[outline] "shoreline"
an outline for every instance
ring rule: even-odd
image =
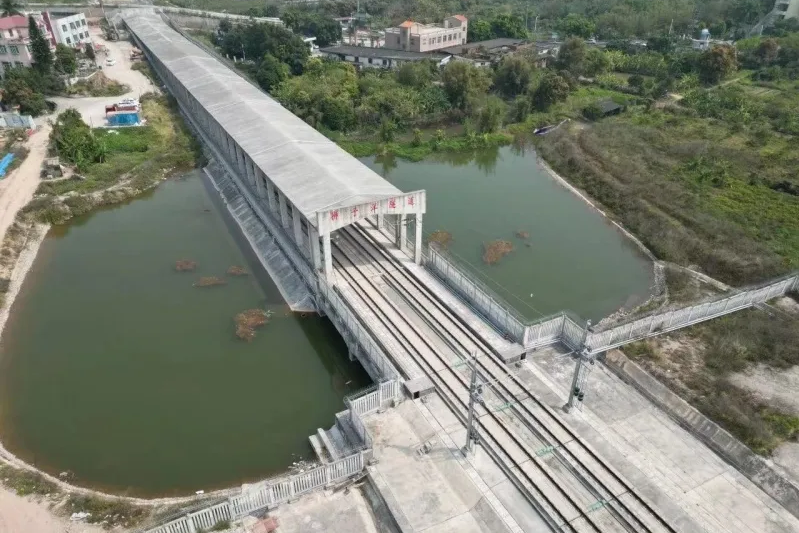
[[[38,254],[39,249],[45,238],[51,226],[47,224],[41,224],[37,223],[32,228],[28,235],[18,256],[9,278],[9,289],[6,293],[5,301],[2,308],[0,308],[0,343],[2,340],[2,335],[11,310],[22,285]],[[0,450],[3,450],[2,445],[0,442]]]

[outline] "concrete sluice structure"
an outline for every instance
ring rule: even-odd
[[[564,314],[536,324],[526,324],[441,252],[424,247],[421,238],[425,191],[402,193],[169,25],[156,13],[139,10],[123,15],[128,28],[214,160],[208,174],[252,246],[292,307],[311,307],[330,318],[351,350],[377,385],[347,400],[331,431],[318,430],[310,439],[322,465],[306,472],[247,485],[223,502],[151,530],[157,533],[189,533],[219,520],[238,520],[267,512],[314,490],[346,486],[365,473],[372,491],[372,507],[388,512],[391,531],[461,532],[582,531],[606,532],[799,531],[790,495],[775,494],[723,462],[704,444],[672,422],[629,386],[614,380],[598,379],[607,389],[595,408],[581,405],[566,419],[559,409],[572,389],[573,351],[586,346],[587,330]],[[461,450],[469,420],[474,420],[472,439],[480,443],[472,454]],[[764,296],[797,286],[793,279],[757,294]],[[348,523],[329,531],[370,531]],[[646,328],[624,330],[630,339]],[[470,386],[471,376],[479,376],[480,387]],[[716,307],[708,304],[702,311],[709,317]]]

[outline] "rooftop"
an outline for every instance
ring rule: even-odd
[[[499,38],[488,40],[468,43],[441,49],[440,51],[453,55],[460,55],[479,48],[482,47],[489,51],[499,48],[519,45],[527,42],[527,39],[503,38]]]
[[[0,18],[0,30],[6,30],[14,28],[27,27],[28,25],[28,21],[27,17],[20,15],[12,15],[14,16],[4,17]]]
[[[342,55],[349,55],[358,57],[390,59],[397,60],[420,60],[427,59],[440,60],[447,56],[442,54],[405,51],[385,48],[377,48],[342,45],[322,48],[321,47],[320,52]]]
[[[172,29],[156,14],[142,10],[124,12],[124,21],[143,42],[172,72],[177,79],[247,153],[256,165],[302,213],[313,226],[316,222],[316,211],[352,206],[401,194],[399,190],[256,87]]]

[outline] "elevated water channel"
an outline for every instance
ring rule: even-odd
[[[622,307],[640,304],[649,297],[653,283],[653,265],[639,249],[607,220],[541,168],[533,151],[520,146],[477,150],[471,153],[442,154],[421,162],[410,162],[389,157],[363,158],[364,162],[402,190],[427,189],[427,213],[424,218],[425,234],[441,229],[453,235],[449,250],[465,265],[525,316],[531,319],[567,309],[595,322]],[[493,266],[483,263],[483,244],[496,240],[510,241],[515,249]],[[529,237],[520,238],[516,232],[525,232]]]
[[[15,304],[0,347],[0,438],[12,452],[52,473],[72,472],[77,483],[130,494],[151,495],[186,493],[232,485],[285,471],[297,458],[311,456],[307,436],[334,423],[334,413],[343,409],[342,396],[368,385],[368,378],[356,363],[350,363],[342,340],[327,319],[289,313],[279,293],[210,191],[199,172],[168,182],[148,196],[119,207],[97,212],[50,232]],[[273,318],[249,343],[235,337],[233,317],[242,310],[261,307],[274,311]],[[223,286],[197,288],[192,285],[200,276],[220,276],[228,282]],[[198,263],[196,272],[174,272],[177,259],[191,259]],[[232,278],[224,273],[232,265],[244,265],[252,275]]]

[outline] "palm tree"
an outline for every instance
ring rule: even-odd
[[[15,0],[0,0],[0,11],[2,12],[2,16],[6,17],[16,15],[21,15],[20,6]]]

